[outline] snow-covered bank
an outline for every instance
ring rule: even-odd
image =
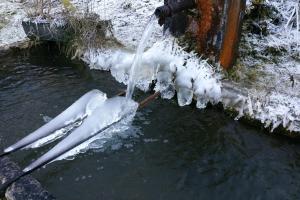
[[[258,120],[272,131],[280,125],[290,131],[300,132],[300,112],[299,79],[299,61],[297,57],[299,53],[299,32],[298,21],[293,18],[299,11],[297,2],[292,0],[286,1],[273,1],[266,3],[273,6],[278,14],[282,23],[276,26],[271,19],[267,19],[268,27],[270,34],[266,37],[245,32],[241,49],[242,53],[237,65],[242,65],[243,70],[240,79],[234,81],[230,78],[224,78],[223,73],[215,72],[215,68],[211,66],[204,60],[191,53],[185,52],[183,48],[179,47],[175,40],[168,38],[163,40],[161,34],[162,30],[157,26],[157,32],[150,41],[158,41],[147,50],[143,57],[143,66],[140,70],[139,89],[146,90],[152,80],[157,79],[156,90],[162,91],[162,97],[172,98],[177,90],[178,104],[182,106],[190,104],[193,97],[197,100],[197,108],[204,108],[207,102],[222,102],[226,107],[237,110],[239,114],[236,119],[245,116]],[[100,2],[94,11],[105,18],[112,21],[115,37],[128,49],[133,50],[142,33],[143,28],[156,6],[161,5],[162,1],[153,0],[149,1],[120,1]],[[132,52],[117,50],[88,49],[82,58],[91,68],[111,71],[113,76],[119,81],[126,84],[130,65],[134,56]],[[285,55],[278,57],[271,55],[267,59],[258,59],[248,53],[256,51],[258,55],[261,50],[270,51],[271,47],[277,49],[283,48]],[[257,73],[255,80],[250,80],[246,74]],[[248,1],[248,13],[253,5]],[[255,62],[259,68],[253,67]],[[291,79],[293,79],[293,87],[291,87]],[[276,61],[271,62],[276,57]],[[291,23],[296,20],[295,24]]]
[[[290,131],[300,132],[300,59],[300,9],[300,2],[297,0],[273,0],[267,1],[261,5],[250,4],[247,9],[248,14],[248,18],[245,22],[240,50],[240,56],[238,62],[240,69],[237,70],[240,74],[238,78],[234,83],[231,80],[231,85],[236,88],[243,90],[247,95],[253,107],[253,111],[245,109],[245,114],[261,122],[272,131],[280,125]]]
[[[215,72],[214,68],[205,61],[200,59],[195,55],[186,52],[175,43],[169,40],[165,40],[156,43],[148,50],[144,53],[142,66],[138,71],[138,87],[142,90],[147,91],[151,82],[157,80],[155,91],[161,91],[163,98],[169,99],[175,96],[175,89],[177,92],[178,105],[182,106],[189,105],[194,97],[197,102],[197,108],[205,108],[208,102],[215,103],[222,102],[224,106],[230,109],[235,109],[239,114],[236,119],[246,116],[258,120],[272,131],[280,125],[290,131],[296,132],[300,132],[300,99],[296,96],[289,96],[276,91],[271,91],[267,95],[265,90],[257,88],[257,89],[248,88],[227,80],[221,79],[221,75]],[[135,54],[118,50],[114,52],[112,51],[107,52],[96,49],[91,49],[84,54],[83,60],[88,63],[92,69],[110,70],[113,76],[120,82],[127,84],[131,65]]]

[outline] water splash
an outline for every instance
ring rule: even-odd
[[[133,94],[136,83],[136,73],[139,68],[140,66],[141,68],[142,57],[145,49],[147,45],[147,41],[148,41],[153,31],[154,26],[156,21],[156,16],[154,15],[152,15],[147,26],[146,27],[144,31],[141,39],[137,48],[136,54],[133,61],[131,68],[129,80],[127,88],[126,97],[126,98],[131,99]]]

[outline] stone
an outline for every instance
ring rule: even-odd
[[[7,200],[53,200],[55,199],[49,192],[44,189],[43,188],[41,184],[31,176],[27,175],[18,180],[9,187],[6,191],[5,196]],[[21,168],[14,162],[12,161],[7,157],[1,157],[0,160],[0,183],[3,184],[15,177],[19,176],[22,172]]]

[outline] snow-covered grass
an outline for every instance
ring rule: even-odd
[[[282,47],[286,49],[290,52],[300,52],[300,4],[299,0],[276,0],[270,1],[270,0],[266,3],[274,7],[278,12],[279,17],[280,15],[281,25],[275,25],[272,23],[268,22],[269,29],[271,33],[267,39],[269,41],[268,45],[278,48]]]
[[[132,50],[136,48],[141,38],[143,31],[145,27],[148,22],[149,18],[154,12],[155,8],[163,4],[163,0],[98,0],[72,0],[72,2],[77,8],[79,13],[83,13],[87,10],[92,13],[97,13],[100,17],[101,20],[111,20],[114,31],[114,37],[126,47]],[[154,33],[150,40],[149,45],[150,46],[156,42],[157,38],[162,37],[162,33],[161,29],[158,24],[156,24]]]
[[[268,13],[265,17],[257,13],[257,18],[252,18],[248,19],[247,24],[255,23],[264,29],[260,34],[251,34],[248,28],[243,33],[243,38],[240,49],[241,53],[239,65],[244,66],[244,69],[248,69],[254,71],[258,74],[255,81],[250,81],[243,78],[237,82],[234,86],[240,89],[243,88],[246,93],[242,98],[236,100],[239,110],[240,116],[247,115],[262,122],[267,127],[271,126],[271,132],[280,125],[291,131],[300,132],[300,121],[299,117],[300,101],[299,91],[300,87],[299,83],[300,79],[299,73],[300,67],[299,59],[300,53],[300,45],[299,10],[300,2],[297,0],[268,0],[263,3],[264,5],[262,13]],[[251,12],[254,7],[248,0],[248,12]]]

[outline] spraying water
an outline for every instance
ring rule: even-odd
[[[137,48],[135,57],[134,58],[131,68],[129,80],[127,88],[126,97],[126,98],[131,99],[133,94],[136,83],[136,73],[138,69],[141,65],[142,57],[144,51],[147,45],[147,42],[153,31],[154,25],[156,21],[156,16],[154,15],[152,15],[147,26],[146,27],[144,31],[141,39]]]

